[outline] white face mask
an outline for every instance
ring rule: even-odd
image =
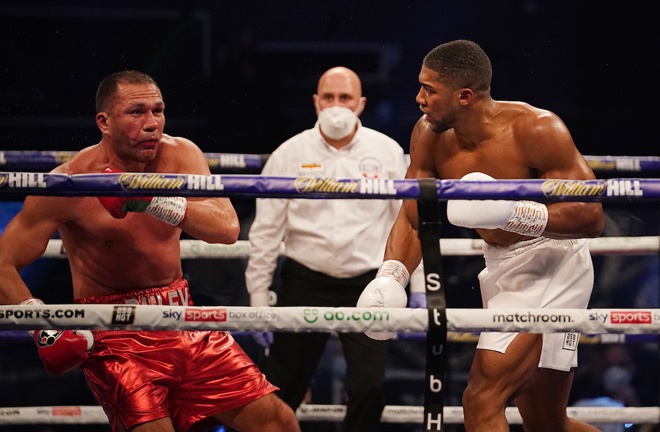
[[[354,131],[358,119],[356,113],[345,107],[337,106],[330,106],[319,112],[318,118],[322,132],[331,139],[338,140],[346,137]]]

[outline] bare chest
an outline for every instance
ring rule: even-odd
[[[483,172],[495,178],[503,179],[534,178],[534,171],[529,165],[524,153],[511,137],[497,137],[499,138],[484,141],[473,146],[461,146],[454,140],[450,140],[435,147],[433,154],[434,164],[440,179],[458,179],[471,172]]]
[[[88,253],[92,251],[110,254],[121,254],[128,250],[139,251],[141,243],[149,245],[149,249],[153,254],[153,246],[159,244],[170,242],[178,242],[178,231],[167,225],[154,220],[151,216],[137,213],[128,213],[124,219],[115,219],[105,210],[95,197],[88,197],[84,198],[77,198],[71,203],[73,214],[73,218],[59,229],[67,248],[73,253],[84,251]]]

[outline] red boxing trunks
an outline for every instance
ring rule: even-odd
[[[95,343],[89,358],[82,366],[90,389],[105,411],[114,431],[120,430],[120,424],[129,429],[138,424],[170,416],[177,431],[194,431],[196,423],[216,414],[240,407],[277,390],[265,377],[229,333],[214,331],[94,331]],[[186,280],[180,279],[166,287],[78,299],[79,303],[192,305]],[[209,420],[196,424],[201,428],[207,428],[219,423]]]
[[[75,300],[75,303],[88,304],[128,304],[151,305],[162,305],[193,306],[187,280],[179,278],[166,287],[135,290],[129,290],[115,294],[87,297]]]

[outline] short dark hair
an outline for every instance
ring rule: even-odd
[[[484,91],[490,88],[492,76],[492,67],[488,57],[478,44],[467,40],[455,40],[438,46],[431,50],[424,58],[422,65],[438,73],[440,81],[459,87],[464,87]]]
[[[115,95],[120,84],[154,84],[158,89],[158,85],[152,77],[142,72],[135,70],[124,70],[126,71],[115,72],[105,77],[100,83],[97,90],[95,103],[97,113],[106,110],[112,102]]]

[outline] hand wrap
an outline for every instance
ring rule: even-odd
[[[182,197],[111,197],[99,196],[98,198],[101,203],[114,218],[121,219],[125,218],[128,212],[138,212],[148,214],[153,217],[174,226],[178,226],[182,222],[186,215],[188,202],[186,198]],[[119,173],[121,172],[110,168],[106,168],[103,173]]]

